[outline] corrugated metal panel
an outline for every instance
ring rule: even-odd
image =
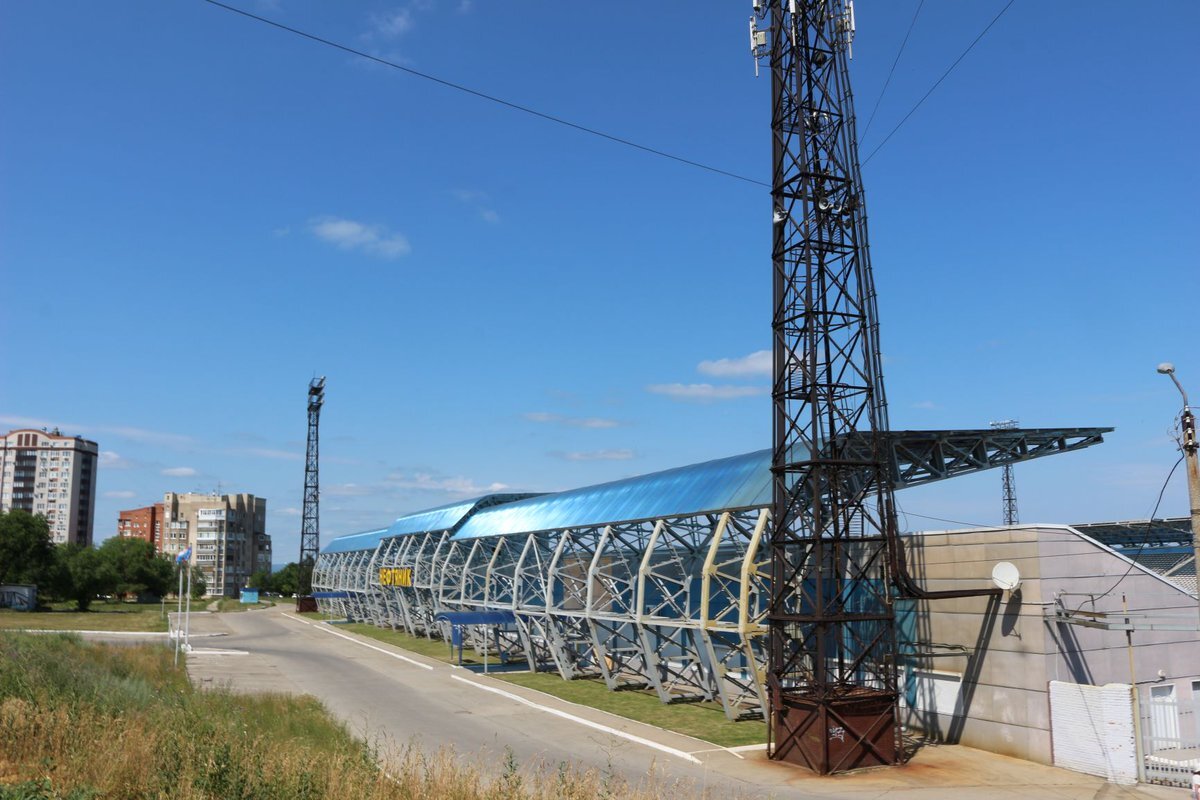
[[[492,494],[413,513],[397,518],[388,528],[343,536],[333,539],[321,552],[326,553],[352,552],[375,549],[381,539],[420,533],[453,530],[475,511],[500,504],[539,496],[526,493],[509,493],[505,494]]]
[[[321,554],[330,553],[355,552],[365,550],[374,550],[381,539],[388,534],[387,528],[359,533],[346,535],[334,539],[321,550]]]
[[[764,506],[771,501],[770,449],[751,453],[501,505],[478,512],[465,522],[454,538],[461,539],[592,526]]]

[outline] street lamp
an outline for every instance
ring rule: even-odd
[[[1194,557],[1197,575],[1197,595],[1200,602],[1200,467],[1197,454],[1198,447],[1195,418],[1190,408],[1187,393],[1176,377],[1174,365],[1166,361],[1157,367],[1157,371],[1170,377],[1183,397],[1183,408],[1181,413],[1182,445],[1187,463],[1187,469]]]

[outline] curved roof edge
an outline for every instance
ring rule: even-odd
[[[320,553],[336,553],[374,550],[383,539],[413,534],[455,530],[479,510],[502,504],[539,496],[531,493],[496,493],[415,512],[399,517],[386,528],[345,535],[334,538]]]
[[[479,512],[466,521],[453,537],[459,539],[558,530],[566,528],[635,522],[663,517],[687,516],[765,506],[771,501],[770,449],[753,452],[508,503]]]

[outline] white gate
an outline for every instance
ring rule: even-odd
[[[1132,784],[1137,782],[1137,755],[1131,687],[1126,684],[1110,684],[1097,686],[1051,681],[1049,687],[1054,765],[1106,778],[1115,783]]]

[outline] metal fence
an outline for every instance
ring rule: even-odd
[[[1145,776],[1146,782],[1190,788],[1193,771],[1200,770],[1200,708],[1200,680],[1194,680],[1187,684],[1166,683],[1141,686],[1139,695]]]

